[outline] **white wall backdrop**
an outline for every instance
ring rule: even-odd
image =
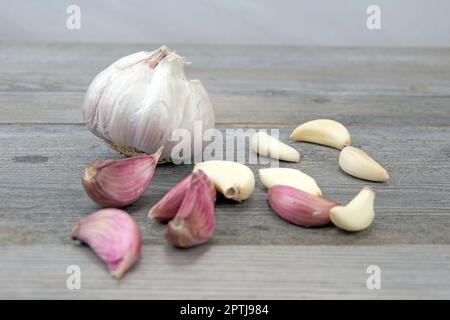
[[[184,43],[304,45],[363,46],[450,46],[450,0],[259,0],[224,0],[220,1],[204,0],[133,0],[129,1],[109,0],[49,0],[45,1],[15,0],[0,0],[0,41],[71,42],[118,42]],[[381,31],[369,31],[366,26],[366,8],[372,4],[378,5],[381,9]],[[66,26],[67,8],[70,4],[78,5],[81,10],[81,30],[68,30]]]

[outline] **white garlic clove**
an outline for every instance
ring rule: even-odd
[[[212,160],[210,161],[203,162],[195,164],[194,171],[202,170],[214,184],[218,192],[222,193],[225,197],[236,201],[240,201],[248,199],[254,191],[255,185],[254,173],[246,165],[231,161]]]
[[[374,207],[375,193],[372,189],[365,187],[360,192],[352,201],[345,206],[336,206],[330,210],[330,218],[334,225],[341,229],[348,231],[361,231],[369,227],[372,222],[373,222],[375,215]]]
[[[261,181],[266,188],[270,188],[276,185],[280,185],[289,186],[298,189],[316,196],[322,196],[322,192],[316,182],[315,179],[306,174],[301,171],[296,169],[286,168],[266,168],[264,169],[259,169],[259,176]]]
[[[365,152],[362,150],[352,146],[348,146],[343,148],[339,156],[339,165],[342,170],[348,174],[353,176],[359,178],[371,181],[379,182],[383,182],[389,180],[389,176],[388,172]]]
[[[351,145],[351,137],[346,127],[340,123],[336,121],[328,119],[317,119],[305,123],[299,126],[291,133],[290,138],[296,141],[302,141],[314,143],[329,146],[337,149],[341,149],[347,145]]]
[[[282,142],[263,131],[261,131],[251,136],[251,144],[253,151],[261,155],[273,158],[291,162],[299,162],[300,156],[299,152],[293,148],[286,144],[282,143]]]

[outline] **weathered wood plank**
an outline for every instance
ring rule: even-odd
[[[272,93],[276,94],[294,90],[301,94],[326,95],[330,94],[349,95],[411,95],[418,96],[429,95],[448,96],[450,92],[450,68],[449,49],[431,49],[339,48],[266,47],[230,46],[202,46],[176,45],[177,51],[192,60],[193,64],[187,68],[189,77],[202,79],[209,92],[231,94],[242,91],[257,94]],[[0,43],[0,91],[42,91],[46,92],[71,91],[84,92],[95,75],[118,58],[133,52],[156,48],[158,45],[98,45],[77,44],[67,45],[40,45],[12,44]]]
[[[450,295],[450,246],[221,246],[207,245],[189,250],[178,250],[166,245],[144,245],[141,261],[119,282],[111,278],[102,263],[88,248],[75,244],[55,245],[4,246],[0,248],[2,259],[0,266],[0,299],[24,298],[59,299],[172,299],[284,299],[448,299]],[[66,285],[66,270],[69,265],[78,265],[81,269],[81,290],[67,290]],[[381,290],[369,290],[366,286],[367,277],[366,270],[369,265],[378,265],[381,270]]]
[[[288,167],[296,167],[315,177],[327,197],[342,202],[349,201],[363,185],[372,185],[377,191],[377,218],[371,229],[357,234],[346,234],[332,227],[306,229],[293,226],[278,218],[265,203],[266,191],[257,179],[257,188],[252,198],[240,204],[219,198],[217,205],[217,227],[214,239],[207,245],[187,251],[172,249],[164,239],[165,225],[147,220],[147,209],[190,170],[191,166],[160,165],[152,185],[141,200],[126,209],[140,224],[144,240],[144,258],[120,283],[112,280],[99,260],[87,248],[70,243],[67,237],[73,225],[81,218],[98,208],[85,194],[80,183],[80,174],[87,163],[96,159],[119,157],[91,134],[81,123],[80,105],[86,88],[94,75],[121,56],[144,49],[154,49],[156,45],[33,45],[0,43],[0,193],[0,298],[243,298],[446,298],[450,296],[449,257],[450,231],[450,184],[448,180],[450,173],[450,49],[318,48],[245,47],[175,45],[176,50],[194,62],[187,69],[188,75],[202,80],[210,93],[219,124],[226,127],[255,126],[288,127],[281,130],[281,137],[285,142],[292,126],[314,118],[332,117],[348,125],[355,143],[373,154],[391,173],[391,180],[384,184],[369,183],[347,176],[337,168],[338,151],[314,145],[288,142],[302,153],[301,164],[281,164]],[[80,264],[83,274],[83,290],[76,292],[65,289],[66,267],[70,264]],[[366,267],[375,263],[382,268],[382,291],[366,290]],[[261,165],[251,165],[255,173]]]
[[[383,184],[365,182],[349,176],[339,170],[337,163],[338,151],[333,149],[310,144],[288,142],[302,153],[302,161],[298,164],[281,164],[282,166],[299,168],[316,178],[326,197],[345,203],[349,200],[365,185],[372,185],[377,191],[377,217],[373,226],[367,231],[351,235],[340,231],[333,227],[314,229],[299,228],[280,219],[271,211],[266,202],[266,191],[257,178],[257,188],[252,198],[239,204],[219,199],[217,206],[217,226],[213,244],[218,245],[243,244],[341,245],[422,244],[450,244],[449,193],[450,162],[448,162],[450,146],[450,128],[372,128],[350,127],[356,145],[363,147],[384,165],[391,172],[391,180]],[[1,160],[0,175],[0,203],[0,244],[67,243],[67,238],[72,226],[82,217],[98,208],[86,195],[80,183],[80,176],[86,164],[94,160],[118,157],[83,126],[38,126],[2,125],[0,129]],[[164,244],[165,226],[148,220],[146,216],[147,210],[172,186],[190,171],[190,166],[161,165],[144,197],[127,209],[144,229],[143,235],[145,244]],[[286,142],[290,130],[284,128],[281,132],[281,139]],[[262,165],[251,165],[254,171]]]
[[[450,68],[449,49],[399,49],[313,48],[200,46],[176,45],[180,52],[191,58],[193,64],[187,68],[190,76],[201,78],[210,93],[219,124],[248,123],[294,125],[306,120],[319,117],[332,117],[355,125],[440,126],[449,124],[450,108]],[[81,123],[80,108],[85,90],[94,76],[113,61],[128,53],[156,45],[41,45],[9,44],[1,43],[0,50],[0,123]]]
[[[447,126],[450,122],[450,97],[373,96],[309,95],[303,95],[295,91],[285,91],[278,94],[265,92],[249,94],[241,91],[233,94],[211,94],[211,98],[214,108],[218,125],[226,126],[244,124],[253,124],[279,126],[296,126],[308,120],[319,118],[333,118],[348,125],[369,127],[374,126],[394,126],[398,127],[411,126]],[[0,124],[18,123],[69,124],[82,124],[82,119],[81,107],[84,96],[84,92],[0,92]]]

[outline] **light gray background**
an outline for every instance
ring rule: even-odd
[[[237,0],[218,1],[196,0],[185,1],[179,0],[149,1],[141,0],[124,1],[114,0],[42,1],[8,0],[0,0],[0,41],[55,42],[137,42],[160,43],[243,44],[361,46],[450,46],[450,0],[320,0],[251,1]],[[382,31],[369,31],[366,27],[366,8],[371,4],[380,5],[382,12]],[[66,28],[66,7],[71,4],[79,5],[82,12],[82,30],[71,31]]]

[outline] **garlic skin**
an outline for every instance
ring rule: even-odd
[[[174,218],[180,206],[191,183],[192,174],[190,174],[181,181],[168,192],[149,210],[148,217],[155,220],[162,221],[168,221]]]
[[[71,235],[71,240],[79,240],[85,243],[105,262],[113,277],[118,279],[122,277],[129,268],[139,259],[141,252],[141,235],[139,227],[133,219],[125,212],[118,209],[109,208],[97,211],[84,218],[75,226]]]
[[[389,176],[388,172],[365,152],[362,150],[351,146],[347,146],[341,150],[339,157],[339,165],[342,170],[348,174],[361,179],[378,182],[383,182],[388,180]]]
[[[290,146],[269,135],[269,134],[263,131],[261,131],[251,136],[251,144],[253,151],[261,155],[281,160],[292,162],[299,162],[300,158],[300,155],[298,151]]]
[[[268,201],[273,210],[282,218],[291,223],[305,227],[317,227],[326,225],[330,223],[330,209],[338,205],[339,204],[310,194],[301,190],[287,186],[279,185],[275,185],[268,190]]]
[[[217,191],[223,194],[226,198],[234,200],[239,202],[248,199],[252,194],[255,188],[255,180],[254,175],[250,168],[240,163],[232,161],[213,160],[209,161],[201,162],[195,165],[193,172],[200,170],[202,170],[214,184]]]
[[[345,206],[336,206],[330,210],[330,218],[334,225],[341,229],[352,232],[361,231],[369,227],[373,221],[375,216],[374,205],[375,197],[375,193],[370,187],[366,187],[361,190],[359,194]]]
[[[86,168],[82,177],[82,182],[86,192],[93,201],[102,206],[107,207],[115,207],[120,208],[130,204],[138,200],[145,191],[151,182],[159,159],[162,151],[162,147],[154,154],[116,160],[98,160],[91,164]]]
[[[203,131],[215,126],[214,112],[207,93],[199,80],[188,80],[184,72],[184,66],[188,61],[163,45],[160,49],[149,52],[140,52],[121,58],[96,76],[90,85],[85,97],[83,105],[84,120],[90,130],[97,136],[111,144],[115,150],[131,155],[141,152],[150,154],[156,152],[160,146],[164,146],[164,151],[161,156],[161,160],[170,161],[172,148],[179,142],[171,140],[172,132],[177,129],[186,129],[193,134],[195,122],[201,121]]]
[[[261,181],[266,188],[270,188],[276,185],[280,185],[289,186],[303,191],[316,196],[322,196],[322,192],[316,182],[315,179],[299,170],[290,168],[265,168],[263,169],[259,169],[259,176]]]
[[[347,145],[351,145],[351,137],[346,127],[339,122],[329,119],[317,119],[305,123],[299,126],[291,133],[290,137],[292,140],[309,142],[329,146],[337,149],[341,149]]]
[[[181,181],[176,185],[168,192],[149,210],[148,217],[155,220],[162,221],[168,221],[174,218],[180,206],[191,183],[193,174],[190,174]],[[209,189],[211,193],[210,197],[214,198],[216,196],[216,192],[215,188],[211,188],[213,189]]]
[[[213,236],[215,225],[215,213],[214,208],[216,197],[215,188],[213,184],[203,172],[200,170],[192,174],[191,180],[187,191],[179,209],[174,219],[169,222],[166,237],[175,247],[186,248],[191,247],[205,243]]]

